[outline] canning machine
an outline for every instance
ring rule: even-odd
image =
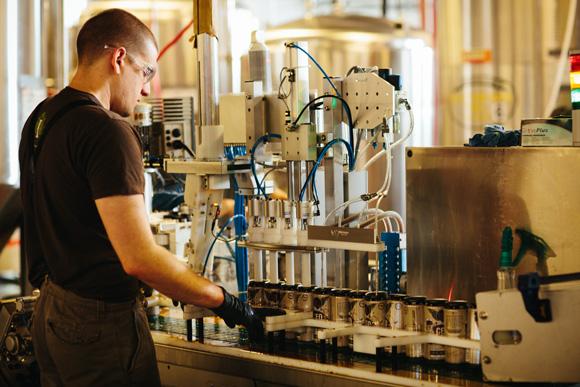
[[[218,95],[217,39],[211,24],[211,2],[195,2],[196,13],[207,16],[195,22],[198,96],[192,100],[150,100],[139,108],[133,122],[143,133],[148,171],[154,183],[159,175],[184,185],[182,201],[172,202],[171,211],[151,213],[152,227],[159,243],[167,247],[196,273],[218,280],[256,308],[276,308],[279,313],[264,320],[265,342],[249,345],[244,328],[227,329],[210,311],[190,305],[177,305],[158,294],[150,298],[151,322],[162,379],[166,385],[186,385],[195,380],[214,385],[386,385],[486,385],[488,381],[511,381],[572,383],[580,381],[580,374],[574,363],[578,356],[578,333],[573,327],[580,295],[576,276],[553,278],[558,269],[542,273],[542,277],[521,277],[518,289],[495,290],[496,257],[493,228],[476,235],[473,227],[481,211],[460,196],[445,195],[461,187],[461,180],[454,180],[473,159],[481,169],[496,157],[511,157],[508,150],[450,158],[425,148],[407,148],[407,225],[402,216],[382,204],[392,188],[393,150],[403,145],[414,129],[413,107],[403,90],[404,80],[387,68],[353,66],[344,76],[329,76],[310,54],[305,41],[286,41],[286,65],[280,71],[280,81],[271,87],[268,49],[257,32],[248,56],[251,78],[245,82],[244,94]],[[478,190],[491,202],[502,195],[505,179],[490,180],[488,171]],[[309,89],[309,66],[319,67],[323,90]],[[478,241],[471,247],[478,259],[470,260],[461,240],[466,232]],[[385,163],[384,175],[368,175],[368,167],[375,163]],[[494,217],[502,224],[522,224],[521,218],[501,216]],[[370,179],[383,181],[378,191],[368,192]],[[521,197],[509,209],[526,208],[526,199]],[[578,163],[578,152],[563,152]],[[579,185],[573,182],[569,191],[579,193]],[[536,233],[544,226],[531,223]]]

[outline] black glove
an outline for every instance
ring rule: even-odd
[[[222,286],[222,290],[224,295],[224,302],[218,307],[211,310],[218,316],[224,319],[228,327],[232,328],[236,325],[242,325],[247,328],[250,342],[259,342],[263,339],[264,329],[261,321],[255,313],[254,309],[248,304],[243,302],[238,298],[230,294]]]

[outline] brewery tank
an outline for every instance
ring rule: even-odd
[[[271,63],[274,91],[280,82],[279,73],[285,65],[285,42],[294,41],[308,41],[308,50],[329,76],[344,77],[352,66],[391,68],[395,74],[401,75],[403,88],[412,106],[415,119],[413,134],[404,144],[393,152],[393,174],[391,188],[388,199],[381,205],[397,211],[405,217],[405,189],[404,148],[408,146],[431,146],[435,144],[434,133],[435,104],[434,91],[434,59],[431,35],[423,31],[407,28],[402,24],[389,21],[383,18],[344,14],[336,14],[306,18],[278,26],[265,31],[266,43],[270,50]],[[385,170],[385,163],[379,160],[369,170],[369,192],[375,192],[381,187]],[[323,76],[315,65],[311,65],[309,70],[310,88],[322,92]],[[408,114],[401,112],[401,132],[405,132],[409,125]]]

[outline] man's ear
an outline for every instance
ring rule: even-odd
[[[125,48],[121,47],[114,51],[114,55],[111,58],[110,63],[114,70],[115,74],[120,74],[121,72],[121,68],[124,64],[123,60],[126,56],[126,52]]]

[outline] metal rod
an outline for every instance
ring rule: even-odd
[[[219,125],[219,113],[218,109],[219,99],[219,79],[217,70],[218,68],[218,45],[217,38],[205,33],[196,37],[197,44],[196,59],[198,74],[198,113],[199,115],[198,126],[204,126]]]
[[[547,284],[565,282],[580,280],[580,273],[570,273],[568,274],[557,275],[542,277],[540,277],[540,284]]]
[[[288,250],[285,254],[286,279],[286,283],[290,285],[294,285],[295,281],[295,272],[294,257],[294,253],[292,252],[288,252]]]
[[[311,255],[308,253],[303,253],[301,254],[302,278],[302,284],[305,286],[311,286]]]
[[[186,331],[187,341],[189,342],[193,341],[193,322],[191,319],[187,319],[189,320],[186,320]]]
[[[313,187],[315,183],[312,179],[306,188],[306,196],[307,200],[313,200],[313,191],[312,187]],[[306,165],[306,176],[309,176],[313,168],[313,162],[307,160]]]
[[[298,196],[299,192],[300,191],[296,192],[297,188],[296,186],[295,188],[295,178],[294,174],[295,166],[295,162],[293,161],[287,161],[287,169],[288,187],[287,191],[288,195],[288,201],[295,201],[297,196]]]
[[[279,252],[271,251],[269,253],[269,260],[270,274],[269,279],[271,283],[278,283],[279,276],[278,253]]]
[[[200,343],[204,343],[204,323],[203,318],[198,318],[197,321],[197,332],[198,342]]]

